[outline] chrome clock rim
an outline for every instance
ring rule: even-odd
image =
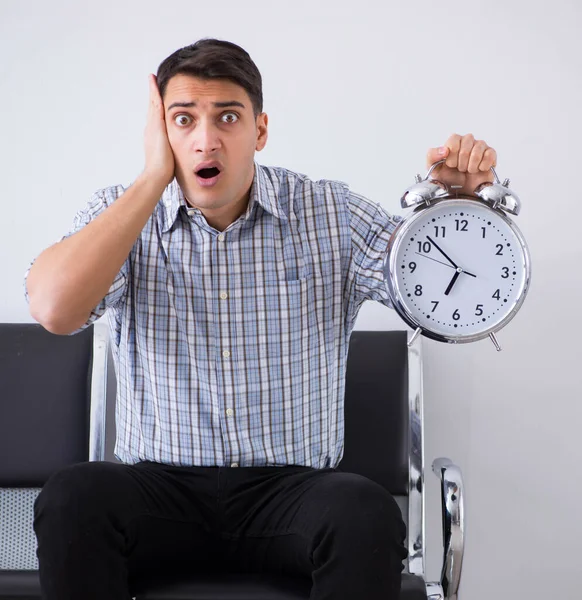
[[[486,338],[502,329],[513,319],[523,304],[529,290],[531,278],[531,260],[528,246],[523,235],[515,223],[500,210],[492,208],[489,204],[480,199],[473,197],[460,195],[454,198],[445,198],[434,201],[428,206],[420,206],[410,215],[404,218],[394,231],[389,241],[387,258],[384,267],[384,272],[388,292],[394,308],[398,315],[413,329],[420,329],[423,336],[439,341],[454,344],[474,342]],[[516,300],[506,315],[499,321],[477,333],[467,334],[462,333],[449,335],[432,329],[419,322],[408,308],[398,284],[397,256],[400,245],[413,225],[421,218],[432,212],[435,207],[440,207],[444,204],[453,207],[466,206],[468,202],[485,208],[503,220],[517,238],[524,261],[525,271],[524,280]]]

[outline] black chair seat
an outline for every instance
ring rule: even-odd
[[[151,584],[142,592],[136,590],[139,600],[308,600],[311,587],[311,580],[293,578],[280,575],[256,575],[233,573],[222,573],[214,575],[207,575],[180,581],[174,580],[170,583]],[[414,575],[403,574],[401,600],[426,600],[426,587],[422,578]]]
[[[0,573],[0,597],[3,600],[38,600],[41,596],[40,590],[39,573],[35,570],[2,570]]]
[[[192,576],[185,579],[179,579],[173,578],[171,582],[148,583],[143,591],[139,589],[135,590],[138,600],[304,600],[308,599],[311,586],[311,579],[299,579],[280,575],[225,573],[219,573],[200,576]]]
[[[139,600],[308,600],[311,584],[310,580],[301,580],[284,576],[240,574],[227,573],[168,583],[153,584],[143,591],[137,590]],[[38,571],[3,571],[0,580],[0,597],[9,600],[39,600],[40,590]],[[427,600],[426,589],[422,578],[413,575],[403,574],[401,600]]]
[[[174,580],[170,583],[150,584],[144,591],[136,590],[139,600],[308,600],[311,587],[311,580],[293,578],[279,575],[223,573],[184,580]],[[413,575],[403,574],[401,600],[427,600],[425,583],[422,578]]]

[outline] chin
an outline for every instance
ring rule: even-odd
[[[212,209],[219,208],[222,204],[219,198],[213,197],[212,198],[210,194],[197,192],[190,194],[188,192],[184,192],[187,199],[187,203],[194,207],[202,209]]]
[[[218,209],[224,207],[230,203],[228,199],[230,196],[226,195],[225,193],[215,189],[211,190],[197,189],[195,188],[191,190],[183,190],[186,197],[191,205],[197,208],[204,209]]]
[[[178,179],[178,183],[184,194],[194,205],[204,207],[211,207],[207,205],[215,204],[225,197],[224,189],[222,185],[217,185],[211,188],[204,188],[198,185],[196,181],[189,182],[189,185],[185,185]]]

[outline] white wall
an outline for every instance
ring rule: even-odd
[[[263,74],[266,112],[270,115],[270,141],[258,159],[262,164],[281,165],[320,178],[339,178],[393,212],[400,212],[398,199],[417,171],[423,172],[426,148],[442,144],[451,132],[472,132],[498,149],[498,172],[523,199],[523,211],[516,221],[531,246],[533,273],[531,291],[520,313],[498,336],[505,350],[498,354],[489,342],[452,347],[425,340],[426,458],[447,455],[459,462],[466,480],[467,542],[461,598],[475,600],[578,598],[582,521],[579,516],[582,367],[578,366],[582,294],[580,282],[582,206],[579,191],[582,89],[582,7],[577,0],[476,2],[466,0],[397,2],[296,0],[284,2],[222,0],[218,2],[174,1],[26,2],[0,1],[0,170],[2,185],[0,207],[1,321],[31,321],[22,294],[22,276],[30,260],[67,230],[74,214],[98,187],[133,181],[143,166],[142,142],[147,100],[147,77],[169,53],[206,35],[231,40],[247,48]],[[437,481],[428,470],[428,573],[438,577],[440,521]],[[357,328],[401,328],[399,318],[380,305],[367,304],[361,314]]]

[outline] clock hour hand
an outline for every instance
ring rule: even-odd
[[[431,238],[429,235],[426,236],[430,243],[435,246],[435,247],[449,262],[456,270],[458,267],[449,257]]]
[[[448,296],[457,280],[460,275],[462,271],[461,269],[457,269],[446,290],[444,294]]]

